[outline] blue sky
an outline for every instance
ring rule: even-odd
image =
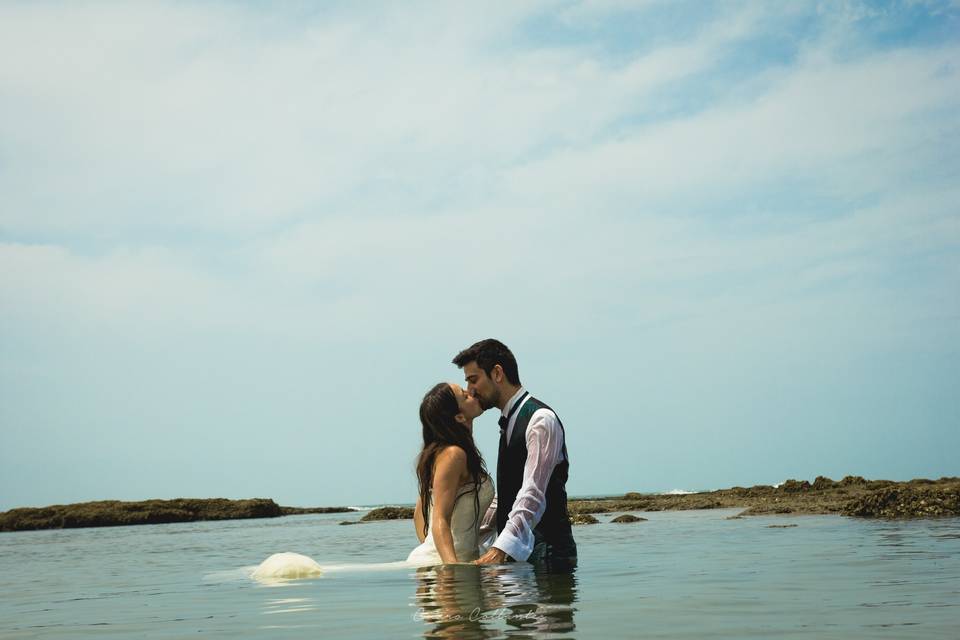
[[[573,495],[710,488],[849,474],[900,479],[960,474],[955,454],[960,448],[960,6],[955,2],[610,2],[388,3],[6,3],[0,5],[0,509],[97,499],[264,496],[300,506],[413,501],[419,398],[435,381],[460,378],[449,359],[476,339],[495,335],[513,348],[526,386],[558,410],[567,427]],[[496,415],[479,418],[475,435],[492,470],[496,459]]]

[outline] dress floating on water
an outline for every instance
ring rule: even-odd
[[[273,554],[261,563],[251,574],[252,578],[266,584],[280,583],[284,580],[307,578],[345,571],[395,569],[443,564],[433,539],[433,532],[431,528],[423,542],[410,553],[406,561],[384,563],[342,564],[328,564],[323,568],[310,557],[298,553],[286,552]],[[482,480],[478,489],[471,482],[461,488],[450,521],[455,553],[459,562],[466,563],[473,562],[492,545],[497,532],[491,530],[480,536],[480,525],[494,497],[493,482],[487,477]]]
[[[261,563],[254,572],[252,577],[256,579],[292,579],[318,576],[323,573],[322,568],[310,557],[300,554],[289,552],[275,553]]]

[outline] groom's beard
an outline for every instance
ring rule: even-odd
[[[494,408],[496,406],[499,399],[499,395],[496,397],[488,399],[477,393],[477,399],[481,407],[484,411]]]

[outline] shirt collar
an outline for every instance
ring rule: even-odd
[[[514,405],[525,393],[525,389],[522,385],[518,390],[510,399],[506,404],[502,410],[502,416],[508,416]]]

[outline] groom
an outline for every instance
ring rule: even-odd
[[[554,411],[531,395],[521,386],[516,360],[506,345],[494,339],[485,339],[463,350],[453,359],[453,363],[463,370],[469,393],[477,398],[484,410],[496,407],[500,410],[500,439],[497,466],[497,499],[489,506],[492,513],[495,509],[497,537],[492,547],[477,560],[477,564],[496,564],[514,560],[560,568],[576,565],[577,551],[568,515],[565,485],[568,475],[569,463],[562,424]]]

